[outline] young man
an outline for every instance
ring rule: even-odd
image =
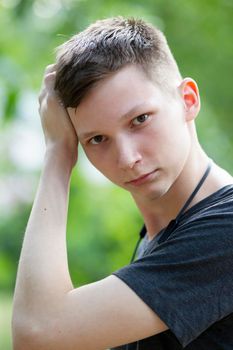
[[[46,142],[46,152],[40,182],[27,228],[21,254],[14,299],[13,326],[14,350],[45,350],[137,349],[175,350],[179,349],[212,350],[233,348],[233,276],[232,270],[233,252],[233,181],[230,175],[211,161],[200,146],[195,129],[195,120],[201,107],[197,84],[190,78],[183,79],[162,33],[151,25],[139,20],[118,18],[99,21],[72,38],[59,49],[56,65],[47,66],[40,96],[40,114]],[[145,222],[143,241],[134,262],[100,281],[77,288],[73,287],[68,268],[66,245],[66,227],[68,196],[70,176],[78,157],[77,150],[79,141],[92,164],[114,183],[131,193]]]

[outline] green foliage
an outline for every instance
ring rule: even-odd
[[[232,97],[233,46],[232,33],[233,4],[231,0],[197,0],[193,2],[182,0],[147,0],[143,1],[123,0],[9,0],[0,0],[0,129],[1,133],[0,156],[0,191],[7,176],[13,175],[20,180],[14,185],[19,187],[19,182],[29,176],[26,170],[17,165],[11,155],[10,147],[14,142],[12,130],[19,123],[27,128],[31,122],[21,116],[26,114],[30,100],[19,112],[23,94],[28,91],[38,93],[43,72],[46,65],[54,61],[54,49],[73,34],[83,29],[96,19],[118,15],[141,17],[159,26],[166,34],[171,48],[184,76],[191,76],[199,83],[202,99],[202,110],[197,121],[200,140],[210,156],[229,170],[233,171],[232,158],[233,151],[231,111]],[[129,261],[141,224],[141,220],[131,199],[128,194],[114,187],[90,183],[81,169],[76,169],[72,176],[68,224],[68,246],[70,270],[75,286],[102,278]],[[35,188],[29,181],[27,186],[33,186],[29,203],[21,198],[3,206],[0,217],[0,290],[13,291],[18,258]],[[0,348],[11,349],[6,340],[3,346],[0,342]],[[10,193],[15,189],[12,185],[4,191]],[[0,295],[0,308],[2,313],[3,297]],[[38,180],[38,175],[34,170],[33,175]],[[29,145],[28,152],[33,152]]]
[[[20,250],[27,221],[30,211],[30,207],[27,205],[20,205],[20,207],[16,207],[9,215],[0,215],[0,289],[1,291],[5,290],[6,291],[14,288],[14,283],[16,275],[16,271],[19,257]]]
[[[7,294],[0,292],[0,311],[1,309],[0,316],[0,349],[7,350],[11,350],[12,348],[11,333],[11,319],[12,299],[12,295],[8,293]]]
[[[110,16],[121,15],[141,17],[159,26],[165,33],[184,75],[191,75],[199,82],[203,101],[203,108],[198,121],[199,134],[205,149],[219,162],[231,170],[231,157],[233,145],[231,138],[231,103],[232,95],[230,73],[233,67],[232,59],[233,45],[231,38],[232,30],[232,17],[233,7],[231,1],[201,0],[192,3],[184,0],[173,1],[149,0],[143,2],[137,1],[112,1],[101,0],[93,2],[89,0],[83,1],[61,0],[53,1],[33,0],[9,1],[1,0],[0,11],[0,29],[2,34],[0,40],[0,81],[2,134],[6,129],[6,124],[13,125],[20,119],[18,108],[24,90],[38,91],[44,67],[54,61],[54,48],[76,32],[81,30],[96,19]],[[140,220],[133,205],[126,194],[115,188],[90,184],[84,181],[81,174],[73,176],[71,191],[68,227],[69,236],[70,266],[75,282],[79,283],[99,278],[128,261],[132,244],[136,239],[134,232],[140,228]],[[10,272],[1,274],[0,287],[12,287],[15,275],[15,269],[20,247],[21,235],[25,227],[28,213],[23,202],[17,212],[11,211],[9,217],[3,217],[0,228],[1,249],[0,270]],[[4,152],[1,157],[0,168],[6,177],[11,171],[22,174]],[[80,264],[80,268],[76,268],[76,264]],[[18,218],[22,218],[21,224]]]
[[[90,183],[85,183],[77,171],[72,176],[68,225],[68,245],[70,268],[74,283],[79,285],[88,281],[94,281],[104,277],[123,265],[129,263],[133,248],[138,236],[134,235],[140,228],[142,223],[130,196],[122,190],[115,187],[97,186]]]

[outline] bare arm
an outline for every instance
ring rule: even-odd
[[[63,108],[58,102],[53,90],[54,72],[53,66],[49,66],[46,71],[40,97],[40,106],[41,120],[44,131],[46,144],[46,152],[41,177],[36,196],[26,231],[19,264],[14,300],[13,325],[13,334],[17,335],[20,329],[28,325],[34,328],[33,331],[39,331],[40,323],[44,317],[43,314],[47,305],[58,301],[65,293],[73,288],[71,280],[69,275],[66,252],[66,239],[65,235],[69,184],[71,171],[76,161],[77,155],[77,138],[66,113]],[[56,290],[56,298],[54,298],[54,290]]]
[[[53,91],[53,84],[55,73],[51,72],[54,68],[48,67],[40,98],[40,111],[46,143],[46,151],[42,173],[37,193],[27,227],[20,258],[15,291],[13,311],[13,334],[15,350],[35,350],[40,349],[73,350],[104,349],[137,340],[165,330],[166,326],[152,310],[127,286],[114,275],[97,282],[75,289],[74,290],[68,269],[66,243],[66,226],[69,185],[71,172],[77,158],[77,138],[73,127],[66,112],[59,103]]]

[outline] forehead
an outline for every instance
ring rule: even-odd
[[[77,128],[87,129],[91,126],[95,127],[103,121],[108,122],[112,122],[117,120],[131,111],[137,113],[137,109],[141,109],[148,104],[150,105],[159,106],[162,102],[164,94],[160,87],[149,79],[141,68],[135,65],[131,65],[123,68],[105,79],[101,80],[83,99],[73,114]]]
[[[143,94],[143,90],[151,88],[159,90],[159,86],[147,76],[141,66],[137,65],[128,65],[123,68],[111,74],[106,78],[101,80],[87,95],[83,100],[84,104],[88,99],[93,99],[98,100],[98,97],[102,98],[104,93],[105,96],[111,95],[111,100],[113,100],[120,95],[121,97],[125,96],[129,97],[130,96],[133,98],[135,95],[138,99]],[[132,92],[132,94],[129,93]]]

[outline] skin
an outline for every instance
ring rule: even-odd
[[[13,308],[13,341],[15,350],[104,349],[132,342],[158,333],[167,329],[167,325],[123,282],[113,275],[93,283],[75,289],[70,278],[67,260],[66,237],[66,224],[70,176],[78,157],[77,148],[79,139],[89,160],[106,176],[113,182],[131,193],[142,215],[151,238],[175,216],[203,174],[209,161],[198,142],[195,130],[194,121],[200,109],[199,93],[196,83],[189,77],[179,82],[171,82],[174,90],[169,94],[146,78],[139,67],[128,66],[103,81],[85,97],[76,110],[72,109],[64,110],[53,90],[56,66],[49,66],[46,70],[39,99],[41,120],[46,142],[46,152],[40,181],[25,235],[18,269]],[[202,199],[227,184],[232,183],[232,177],[214,164],[211,172],[192,204]]]
[[[182,205],[190,195],[206,169],[209,159],[200,146],[196,134],[194,121],[200,111],[200,99],[197,85],[192,79],[187,78],[182,81],[171,82],[172,92],[166,93],[156,84],[148,79],[140,68],[136,66],[128,66],[99,84],[97,89],[92,90],[84,99],[77,109],[68,109],[72,121],[80,142],[87,156],[93,165],[112,182],[130,192],[144,218],[148,233],[151,238],[174,218]],[[220,184],[213,184],[213,188],[206,186],[205,190],[199,193],[192,205],[214,191]],[[140,179],[144,174],[151,174],[145,178]],[[139,181],[130,181],[139,178]],[[128,88],[133,85],[133,89]]]

